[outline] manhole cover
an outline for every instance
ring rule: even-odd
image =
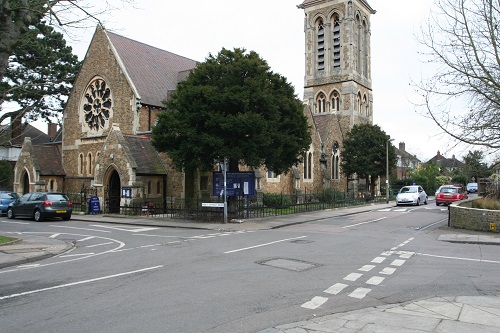
[[[293,271],[297,271],[299,272],[308,270],[315,267],[320,265],[304,261],[292,259],[278,258],[274,258],[276,259],[271,259],[263,261],[257,262],[260,264],[289,270]]]

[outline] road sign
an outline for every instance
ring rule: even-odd
[[[202,203],[202,207],[217,207],[222,208],[224,207],[224,203]]]

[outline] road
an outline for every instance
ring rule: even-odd
[[[498,295],[500,291],[500,261],[497,247],[492,245],[458,244],[438,241],[439,235],[454,232],[446,227],[448,208],[431,203],[417,207],[393,207],[355,215],[333,218],[271,230],[227,232],[185,229],[147,227],[73,221],[51,221],[40,223],[25,219],[8,220],[0,217],[0,233],[12,232],[44,235],[74,242],[77,247],[71,252],[32,264],[0,270],[1,332],[190,332],[216,333],[255,332],[273,326],[323,315],[385,304],[399,303],[431,296],[484,295]]]

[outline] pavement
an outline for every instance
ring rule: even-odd
[[[393,332],[402,333],[447,332],[459,333],[464,332],[500,332],[500,295],[494,296],[477,296],[433,297],[400,304],[386,305],[324,316],[265,329],[257,333],[364,333]],[[370,204],[361,206],[327,210],[283,216],[233,221],[226,223],[208,223],[167,218],[159,216],[147,216],[135,217],[104,215],[105,214],[85,215],[73,214],[72,219],[80,221],[147,226],[225,231],[274,229],[291,225],[323,220],[334,217],[365,213],[375,210],[394,207],[394,203]],[[17,266],[41,260],[67,252],[74,247],[73,243],[51,238],[24,234],[20,235],[7,235],[16,238],[13,242],[0,246],[0,269],[8,267]],[[442,234],[438,237],[439,241],[493,245],[500,245],[500,235],[453,229],[448,233]]]

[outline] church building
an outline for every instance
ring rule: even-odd
[[[64,111],[62,126],[56,140],[46,145],[36,144],[26,137],[14,170],[14,190],[20,194],[36,191],[58,191],[77,194],[90,188],[99,198],[106,213],[120,213],[120,207],[137,205],[151,199],[164,205],[173,198],[206,198],[211,196],[212,172],[199,171],[194,175],[187,175],[173,167],[167,155],[157,152],[151,144],[150,136],[159,112],[165,112],[163,103],[196,65],[195,61],[116,34],[98,26],[93,37]],[[370,51],[370,16],[375,13],[365,0],[306,0],[298,6],[305,14],[305,75],[304,110],[311,128],[312,144],[300,165],[283,175],[277,175],[263,168],[255,170],[257,193],[281,193],[294,194],[320,192],[327,188],[339,191],[355,190],[356,182],[346,179],[340,167],[344,137],[355,124],[373,121]]]

